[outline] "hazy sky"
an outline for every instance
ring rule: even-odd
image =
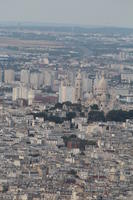
[[[0,0],[0,21],[31,21],[35,22],[54,23],[80,24],[87,25],[96,25],[129,27],[133,27],[133,0]]]

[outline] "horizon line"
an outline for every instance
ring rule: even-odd
[[[76,26],[74,27],[89,28],[111,28],[126,29],[133,29],[133,27],[126,26],[108,25],[91,25],[87,24],[89,25],[85,24],[69,23],[63,22],[65,23],[59,22],[49,22],[33,21],[12,21],[14,20],[10,21],[10,20],[3,21],[4,20],[0,21],[0,25],[13,25],[18,26],[22,25],[22,26],[26,25],[47,26],[55,26],[59,27],[57,26],[61,27],[65,26],[66,27],[71,27]]]

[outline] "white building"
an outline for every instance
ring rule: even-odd
[[[121,81],[124,82],[129,82],[127,83],[133,82],[133,73],[122,73],[121,76]]]
[[[44,58],[43,60],[43,64],[48,65],[49,65],[49,61],[48,58]]]
[[[127,95],[118,95],[117,98],[120,102],[126,103],[133,104],[133,95],[129,95],[131,94]]]
[[[61,83],[61,86],[59,88],[59,102],[62,103],[68,101],[74,103],[75,99],[75,95],[74,97],[75,92],[74,87],[68,84],[67,85],[63,83]]]
[[[14,101],[16,101],[18,99],[23,99],[28,100],[28,105],[31,105],[33,101],[34,97],[34,91],[31,89],[27,87],[21,86],[17,86],[13,88],[12,99]]]
[[[37,72],[34,72],[30,74],[30,84],[31,88],[35,89],[39,89],[39,88],[43,83],[43,75],[42,74]]]
[[[51,86],[52,84],[52,74],[49,70],[45,70],[43,74],[44,74],[44,85],[47,86]]]
[[[93,82],[92,84],[92,79],[89,79],[87,75],[83,75],[82,80],[82,92],[85,93],[92,92],[92,86]]]
[[[28,105],[32,105],[34,97],[34,92],[31,88],[28,93]]]
[[[29,84],[30,78],[30,71],[28,70],[23,70],[25,69],[21,70],[20,79],[21,84],[22,83]]]
[[[4,72],[4,82],[10,84],[14,82],[15,78],[15,74],[14,70],[10,69],[6,69]]]

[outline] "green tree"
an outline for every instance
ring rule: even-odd
[[[102,111],[90,111],[88,114],[88,122],[97,122],[97,121],[101,122],[105,121],[105,119],[104,112]]]
[[[110,121],[121,122],[127,121],[125,120],[128,119],[128,112],[127,111],[119,110],[112,110],[108,112],[106,116],[106,121]]]
[[[94,104],[90,106],[91,108],[91,110],[99,110],[99,108],[97,104]]]
[[[76,117],[76,113],[74,112],[68,112],[66,115],[66,119],[70,121],[74,118]]]

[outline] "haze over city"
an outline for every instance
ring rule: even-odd
[[[133,28],[133,0],[0,0],[0,21],[15,21],[20,22],[24,21],[48,23],[54,23],[73,24],[77,24],[95,26],[109,26],[128,27]]]

